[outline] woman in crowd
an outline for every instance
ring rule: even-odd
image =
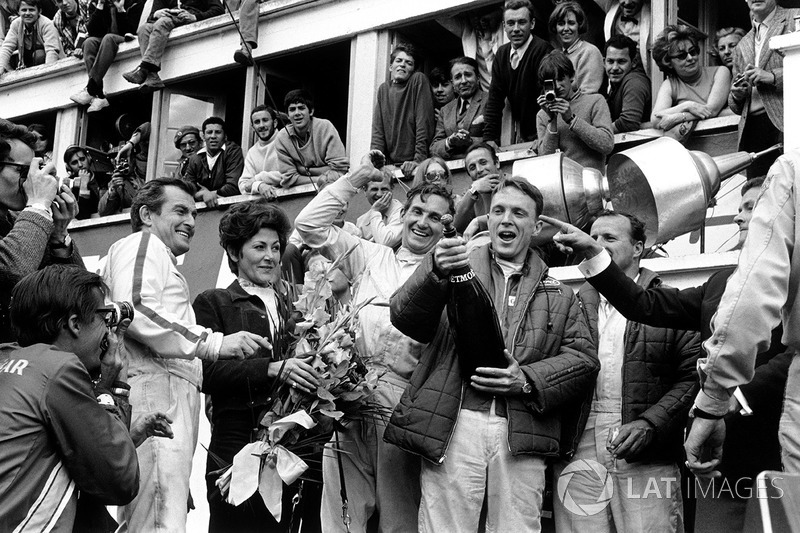
[[[433,156],[423,161],[422,161],[415,171],[414,176],[411,186],[411,189],[423,184],[434,184],[446,187],[451,188],[452,175],[445,161],[441,158],[437,156]]]
[[[564,2],[556,5],[550,17],[548,26],[550,33],[554,38],[559,49],[565,52],[575,67],[575,86],[580,88],[584,94],[593,94],[599,92],[603,84],[605,74],[603,56],[598,48],[582,39],[588,28],[586,16],[581,6],[573,2]]]
[[[52,21],[41,14],[40,0],[21,0],[18,11],[19,17],[13,20],[0,48],[0,75],[15,68],[19,69],[37,65],[53,63],[63,56],[59,35]],[[12,53],[17,52],[16,65],[12,65]]]
[[[287,216],[281,209],[264,201],[237,203],[224,215],[220,223],[220,242],[227,255],[230,269],[238,278],[225,289],[211,289],[200,294],[194,302],[197,323],[226,335],[245,330],[267,337],[273,347],[272,352],[261,349],[247,360],[221,360],[203,363],[203,392],[210,394],[212,405],[212,431],[207,464],[207,474],[222,467],[214,460],[215,455],[228,465],[244,445],[252,441],[264,410],[268,407],[276,385],[287,383],[301,391],[314,391],[320,382],[316,371],[304,360],[296,358],[283,359],[283,351],[287,342],[287,324],[292,308],[289,286],[280,279],[281,267],[280,260],[291,226]],[[223,501],[215,484],[217,476],[209,475],[207,481],[210,515],[209,532],[288,532],[291,490],[284,490],[284,510],[281,525],[275,522],[258,493],[236,508]]]
[[[52,160],[53,153],[52,152],[52,147],[50,143],[50,137],[44,125],[38,124],[30,124],[28,127],[28,131],[32,132],[35,137],[36,135],[36,142],[34,151],[36,157],[42,158],[42,165],[46,164]]]
[[[600,94],[584,94],[579,86],[575,86],[575,69],[567,55],[557,50],[546,55],[539,66],[538,75],[540,86],[547,80],[555,80],[555,97],[550,99],[545,95],[540,95],[537,100],[541,108],[537,115],[537,127],[538,137],[534,144],[534,148],[539,155],[554,154],[558,149],[567,157],[584,166],[594,168],[604,174],[606,157],[613,150],[614,142],[610,112],[605,100]]]
[[[726,106],[728,94],[731,84],[731,74],[727,67],[702,67],[699,63],[699,35],[697,31],[685,25],[670,25],[665,28],[653,45],[652,53],[654,61],[665,74],[666,78],[660,88],[653,107],[650,126],[662,129],[667,136],[684,141],[694,129],[698,121],[718,116]]]
[[[721,65],[727,67],[729,71],[733,70],[734,52],[739,42],[747,33],[744,29],[736,27],[727,27],[717,30],[715,36],[714,45],[710,53],[716,57]]]

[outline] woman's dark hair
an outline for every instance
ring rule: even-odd
[[[691,42],[694,47],[699,47],[699,43],[705,36],[690,26],[680,24],[676,25],[668,25],[660,34],[652,46],[652,56],[654,61],[657,65],[665,74],[674,76],[675,72],[671,64],[671,55],[678,51],[677,46],[679,42],[686,41]]]
[[[548,23],[548,28],[551,35],[557,35],[556,27],[558,23],[564,21],[568,13],[574,13],[578,26],[578,33],[581,35],[587,32],[588,26],[585,13],[581,7],[581,6],[574,2],[564,2],[556,5],[550,16]]]
[[[568,56],[562,51],[558,50],[554,50],[549,53],[541,60],[538,71],[538,79],[541,86],[546,79],[560,80],[564,78],[574,78],[575,74],[575,68]]]
[[[232,206],[221,219],[219,227],[220,243],[227,254],[229,267],[233,273],[238,275],[238,263],[232,260],[231,255],[238,257],[241,253],[243,245],[263,228],[272,229],[278,234],[281,256],[285,250],[289,234],[292,230],[292,226],[285,212],[277,206],[262,199],[255,201],[239,203]]]

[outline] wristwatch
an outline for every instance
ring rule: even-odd
[[[525,384],[522,386],[522,390],[523,394],[528,395],[529,395],[533,392],[533,388],[531,383],[530,382],[526,380]]]
[[[50,242],[50,247],[53,249],[65,249],[69,248],[72,244],[72,240],[70,235],[66,234],[62,242]]]

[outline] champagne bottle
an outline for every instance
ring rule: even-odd
[[[504,368],[508,366],[504,353],[505,346],[498,318],[491,297],[470,266],[451,270],[449,277],[449,290],[447,310],[450,327],[454,338],[462,376],[464,380],[469,380],[477,367],[489,367]],[[444,238],[456,237],[456,231],[453,225],[453,217],[447,214],[442,217]]]

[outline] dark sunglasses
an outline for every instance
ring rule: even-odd
[[[699,51],[697,47],[693,47],[688,50],[683,50],[675,54],[668,56],[672,59],[682,60],[680,61],[686,60],[689,55],[695,57],[699,57]]]
[[[425,177],[427,181],[444,180],[445,180],[447,175],[446,172],[442,171],[432,171],[430,172],[426,172]]]

